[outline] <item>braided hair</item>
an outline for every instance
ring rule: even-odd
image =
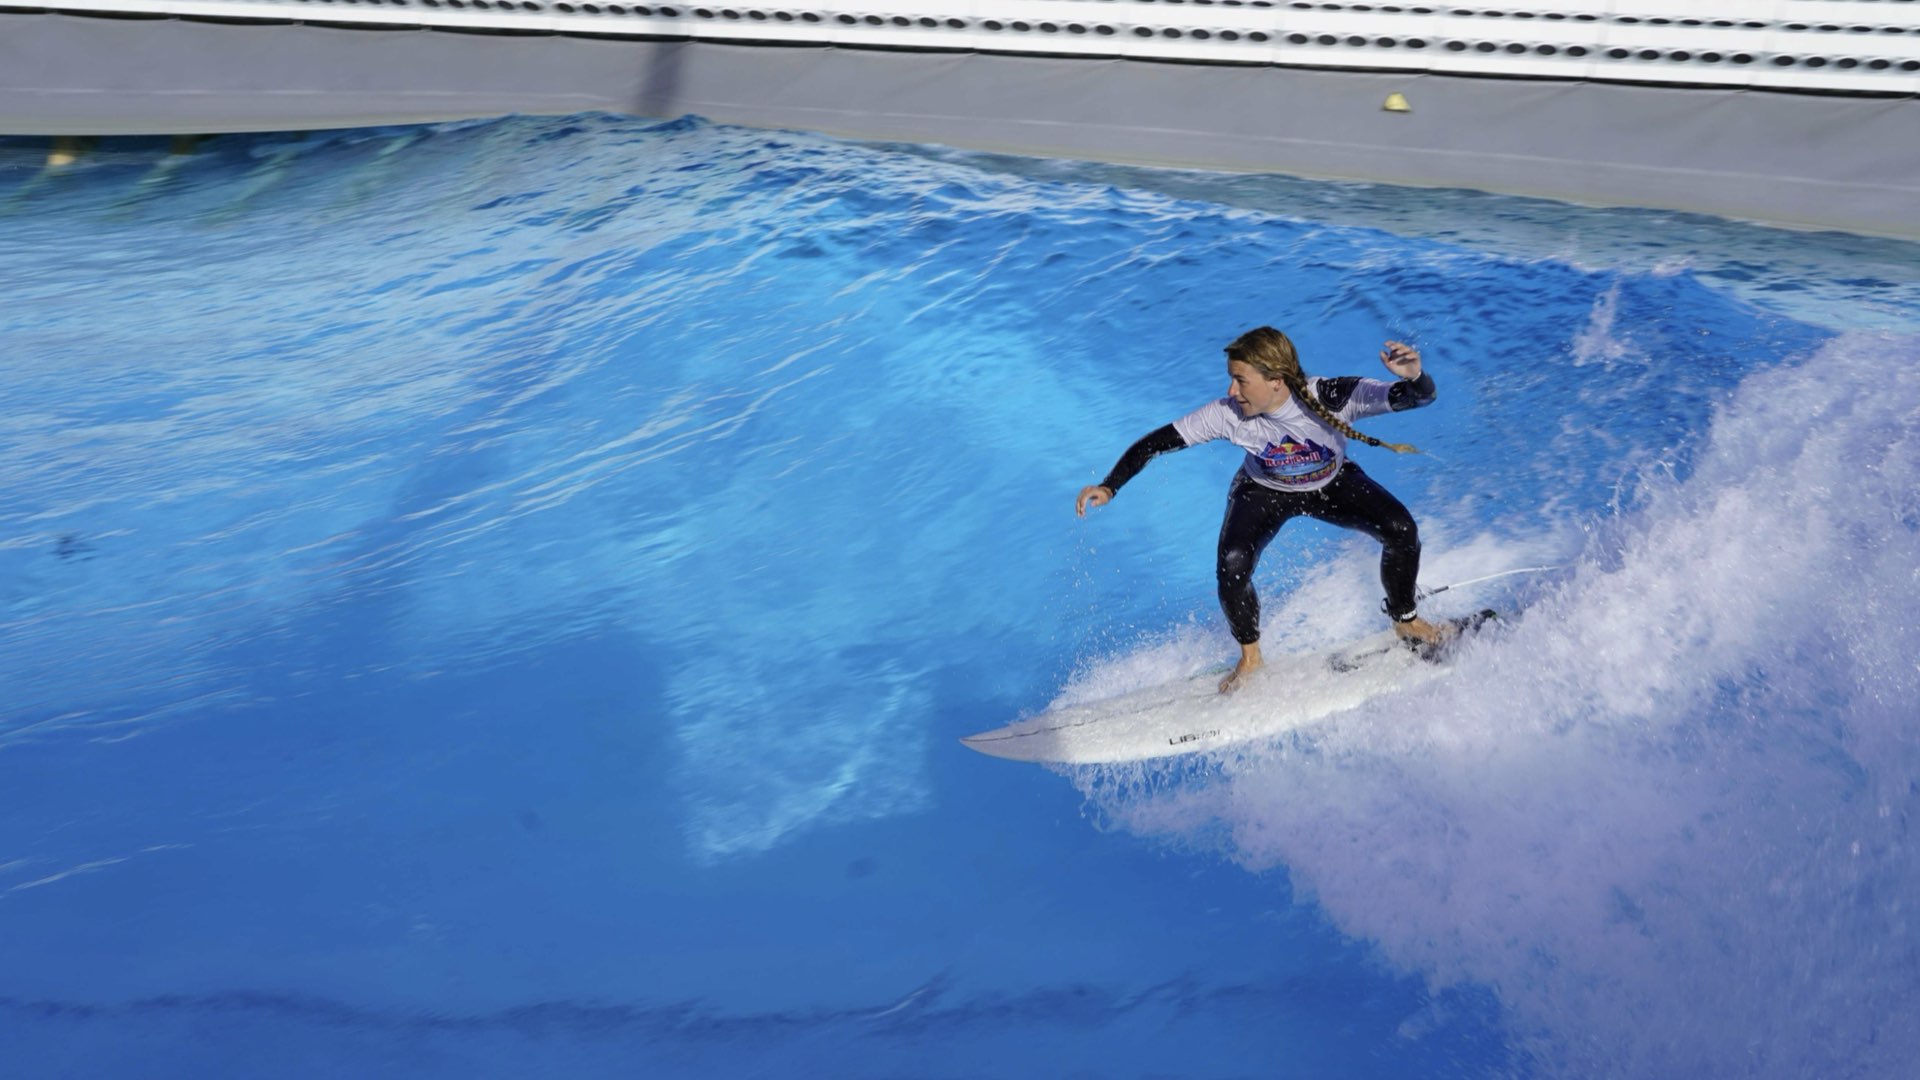
[[[1398,453],[1417,453],[1419,449],[1409,444],[1389,443],[1360,432],[1338,417],[1311,393],[1294,345],[1285,334],[1271,327],[1263,326],[1244,333],[1225,348],[1228,360],[1247,363],[1268,377],[1280,380],[1302,404],[1328,425],[1350,439]]]

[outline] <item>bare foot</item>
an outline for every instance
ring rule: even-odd
[[[1258,643],[1243,645],[1240,658],[1234,670],[1225,677],[1219,685],[1219,693],[1229,695],[1243,686],[1248,677],[1262,666],[1263,662]]]
[[[1396,634],[1403,640],[1410,640],[1429,646],[1435,646],[1445,643],[1458,633],[1457,629],[1450,623],[1435,625],[1422,618],[1417,617],[1411,620],[1402,622],[1397,621],[1393,624]]]

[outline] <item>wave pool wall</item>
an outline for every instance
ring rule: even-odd
[[[174,134],[351,127],[527,113],[558,114],[597,110],[655,116],[695,114],[726,123],[1114,162],[1363,179],[1690,211],[1883,235],[1920,237],[1920,42],[1920,6],[1788,0],[1745,22],[1649,17],[1616,10],[1559,16],[1571,30],[1512,31],[1539,13],[1506,12],[1499,31],[1477,9],[1390,9],[1441,13],[1390,25],[1417,36],[1344,35],[1294,19],[1346,19],[1352,30],[1375,29],[1375,7],[1345,5],[1364,14],[1206,8],[1205,21],[1268,20],[1273,31],[1159,26],[1204,10],[1157,5],[1003,0],[942,21],[926,3],[895,5],[914,17],[754,10],[765,22],[719,31],[731,9],[710,12],[715,29],[685,25],[696,11],[610,6],[589,35],[565,30],[562,16],[494,14],[300,3],[153,4],[131,19],[128,4],[98,4],[90,14],[0,8],[0,135]],[[1002,7],[1074,19],[1086,8],[1122,22],[1062,24],[986,18]],[[1007,52],[982,47],[993,32],[1033,29]],[[1796,12],[1841,22],[1790,22]],[[275,11],[309,20],[261,22]]]

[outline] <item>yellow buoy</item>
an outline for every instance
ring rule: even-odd
[[[1413,110],[1403,93],[1393,92],[1387,98],[1383,106],[1384,111],[1407,113]]]

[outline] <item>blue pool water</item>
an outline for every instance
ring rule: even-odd
[[[187,159],[131,141],[48,175],[25,144],[0,144],[0,341],[0,1038],[22,1076],[1900,1076],[1920,1049],[1919,870],[1908,845],[1920,783],[1920,246],[1452,192],[1050,163],[628,118],[575,117],[338,134],[218,138]],[[1162,767],[1050,771],[974,756],[954,740],[1046,707],[1190,673],[1232,652],[1212,597],[1212,546],[1234,453],[1217,445],[1164,458],[1085,522],[1071,502],[1134,438],[1224,391],[1221,345],[1263,322],[1291,332],[1311,372],[1377,374],[1381,341],[1417,342],[1442,390],[1434,407],[1367,425],[1428,455],[1357,454],[1420,518],[1430,586],[1520,566],[1560,566],[1435,598],[1440,614],[1492,603],[1514,614],[1441,680],[1280,741]],[[1373,548],[1347,533],[1294,523],[1262,563],[1268,652],[1315,648],[1379,629]]]

